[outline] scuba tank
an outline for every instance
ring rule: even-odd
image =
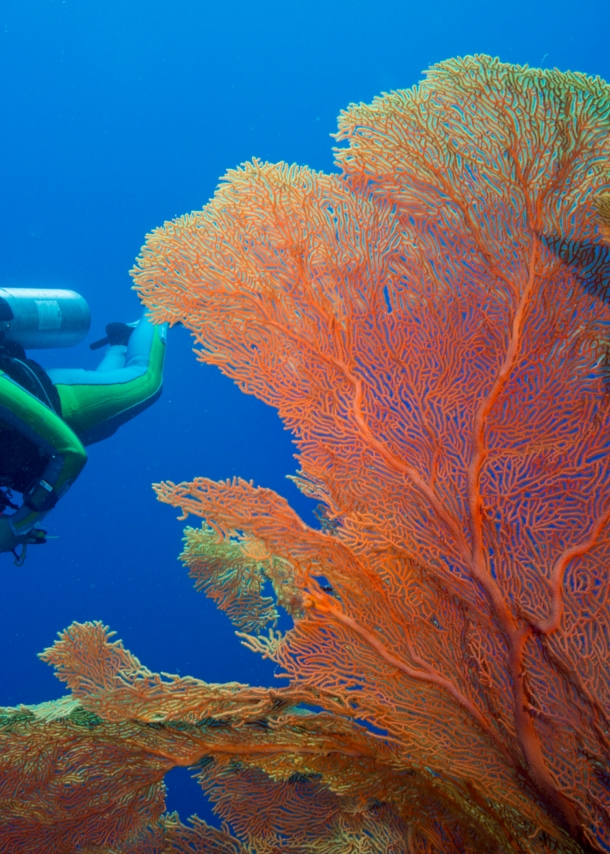
[[[61,404],[57,390],[44,370],[37,362],[27,358],[25,349],[36,349],[74,346],[84,339],[89,329],[90,323],[89,308],[84,298],[72,290],[37,288],[0,288],[0,369],[21,386],[48,406],[61,416]]]
[[[0,288],[0,342],[15,343],[26,349],[37,349],[67,347],[74,346],[84,339],[89,330],[90,322],[89,308],[84,298],[74,291],[59,289],[33,288]]]

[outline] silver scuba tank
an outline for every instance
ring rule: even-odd
[[[82,296],[72,290],[36,288],[0,288],[0,340],[17,342],[25,349],[35,349],[69,347],[77,344],[85,338],[90,326],[90,314],[88,304]]]

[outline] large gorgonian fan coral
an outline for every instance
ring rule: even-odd
[[[137,290],[157,321],[181,322],[195,333],[202,361],[217,365],[243,389],[273,405],[296,438],[300,455],[300,487],[325,506],[323,530],[307,527],[278,496],[240,481],[159,485],[159,498],[201,517],[234,545],[246,539],[281,563],[293,595],[294,628],[283,635],[252,635],[247,643],[279,662],[294,688],[324,691],[384,733],[407,769],[432,771],[440,789],[451,791],[452,820],[441,810],[410,811],[409,800],[393,803],[410,829],[410,851],[450,850],[432,841],[440,826],[450,835],[474,821],[500,851],[610,850],[610,719],[608,576],[610,510],[607,197],[610,160],[610,88],[598,78],[513,66],[480,55],[439,64],[416,89],[388,94],[342,113],[338,132],[340,176],[255,161],[229,173],[206,208],[168,223],[151,234],[133,273]],[[204,574],[208,591],[238,610],[254,591],[228,590],[217,550]],[[493,845],[467,842],[462,834],[455,850],[493,850]]]
[[[436,65],[420,87],[348,109],[339,122],[341,177],[255,162],[229,174],[210,205],[151,234],[133,276],[155,314],[191,326],[208,360],[277,408],[300,445],[300,488],[319,501],[319,529],[305,525],[280,496],[242,481],[158,485],[159,498],[205,519],[201,529],[188,528],[183,558],[196,582],[231,617],[248,646],[277,660],[291,684],[275,690],[149,672],[101,623],[73,624],[45,654],[72,696],[42,706],[0,710],[0,852],[174,854],[423,854],[427,852],[576,852],[610,850],[608,617],[610,352],[608,341],[610,92],[602,80],[508,66],[481,56]],[[164,813],[163,775],[175,765],[190,765],[224,823],[220,829]],[[273,629],[280,606],[295,624],[285,634]]]
[[[99,623],[72,624],[41,657],[55,666],[59,677],[71,688],[71,696],[35,707],[0,709],[0,854],[72,854],[76,851],[95,854],[273,854],[280,850],[297,854],[407,854],[411,831],[398,813],[419,811],[441,813],[451,827],[460,793],[438,784],[432,771],[406,768],[393,747],[349,720],[348,712],[337,699],[321,692],[262,689],[231,683],[215,686],[193,678],[152,674]],[[222,831],[194,818],[186,827],[174,816],[162,815],[165,801],[162,777],[175,766],[192,766],[204,791],[225,823]],[[493,846],[494,836],[485,834],[486,807],[474,803],[464,827],[432,828],[429,835],[442,850],[458,852],[455,840]],[[299,704],[326,706],[332,713],[310,713]]]

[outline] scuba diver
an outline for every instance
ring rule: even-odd
[[[24,562],[27,545],[46,543],[46,531],[37,526],[75,481],[87,461],[86,446],[111,436],[121,425],[150,406],[161,394],[165,349],[166,325],[154,326],[143,316],[136,324],[112,323],[106,327],[106,337],[90,345],[93,350],[108,344],[104,358],[95,370],[73,369],[45,369],[26,356],[25,349],[73,346],[86,336],[90,323],[89,309],[84,299],[74,291],[24,288],[0,288],[0,552],[13,552],[17,566]],[[14,492],[22,495],[21,504],[14,502]]]

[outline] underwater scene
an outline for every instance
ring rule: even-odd
[[[602,0],[466,2],[170,0],[4,0],[0,5],[1,200],[0,218],[0,854],[587,854],[610,851],[610,9]]]

